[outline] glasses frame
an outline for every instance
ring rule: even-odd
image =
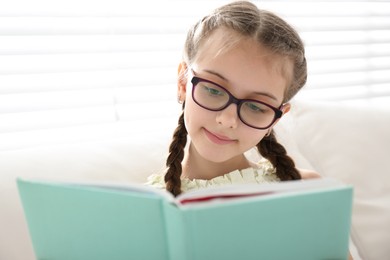
[[[267,129],[272,126],[275,122],[277,120],[282,117],[283,113],[283,111],[279,109],[284,105],[282,103],[279,108],[273,106],[261,101],[253,99],[239,99],[233,96],[227,89],[216,83],[212,81],[195,76],[191,79],[192,86],[193,84],[192,93],[192,98],[195,103],[201,107],[207,110],[212,111],[221,111],[223,110],[232,104],[236,104],[237,106],[237,114],[240,120],[246,125],[253,128],[262,130]],[[195,98],[195,89],[200,82],[205,82],[213,84],[217,86],[222,89],[228,94],[229,98],[227,102],[224,106],[221,107],[216,109],[213,109],[206,107],[198,102]],[[271,123],[265,127],[257,127],[247,123],[243,119],[240,114],[240,109],[242,105],[245,102],[257,102],[268,107],[274,111],[275,112],[274,117]]]

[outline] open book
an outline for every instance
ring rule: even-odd
[[[352,205],[352,187],[342,184],[335,180],[325,179],[286,182],[256,185],[252,184],[230,185],[199,190],[182,194],[175,198],[168,192],[141,185],[133,185],[98,183],[71,183],[18,179],[18,186],[37,259],[70,259],[75,260],[95,259],[140,259],[166,260],[249,259],[347,259]]]

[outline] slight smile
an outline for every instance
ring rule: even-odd
[[[203,129],[203,130],[205,134],[211,142],[212,142],[219,145],[223,145],[230,144],[236,142],[236,140],[231,139],[225,136],[223,136],[216,134],[213,133],[204,128]]]

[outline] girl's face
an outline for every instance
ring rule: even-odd
[[[219,163],[233,159],[255,146],[267,133],[269,129],[261,130],[245,125],[238,117],[236,104],[231,104],[222,111],[211,111],[201,107],[195,103],[192,97],[192,87],[191,78],[195,76],[214,82],[228,90],[235,97],[241,99],[254,99],[268,104],[274,107],[279,107],[282,103],[287,81],[282,75],[280,67],[280,59],[270,55],[268,51],[250,39],[243,39],[236,45],[220,52],[227,30],[219,29],[214,32],[202,46],[196,59],[188,70],[187,78],[179,81],[179,96],[185,100],[185,124],[193,147],[200,156],[209,161]],[[287,104],[280,109],[285,113],[290,108]],[[187,69],[182,65],[181,70]]]

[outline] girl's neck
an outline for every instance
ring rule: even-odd
[[[200,179],[209,180],[216,177],[221,176],[235,170],[241,170],[246,168],[251,167],[251,164],[243,154],[240,155],[223,162],[213,162],[202,157],[196,150],[191,143],[190,143],[185,154],[182,164],[183,168],[182,172],[182,176],[191,179]]]

